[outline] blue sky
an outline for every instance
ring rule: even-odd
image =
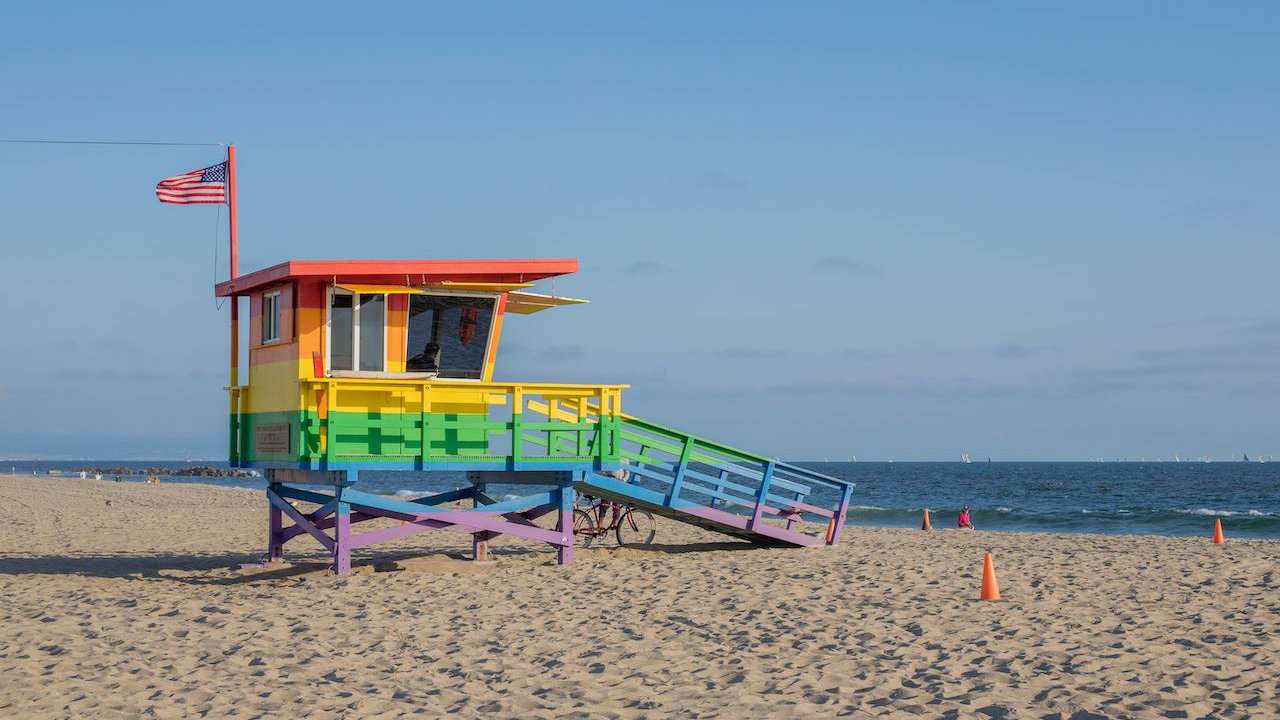
[[[94,3],[52,3],[0,10],[0,138],[102,138],[237,143],[240,158],[242,271],[297,257],[580,256],[583,272],[555,286],[594,303],[510,322],[498,373],[505,379],[631,382],[626,409],[707,436],[791,458],[954,459],[965,451],[999,460],[1280,453],[1274,409],[1279,398],[1280,325],[1274,278],[1280,263],[1280,8],[1270,3],[802,4],[740,3],[604,7],[597,3],[439,7],[261,3],[110,8]],[[217,456],[224,450],[226,313],[213,303],[216,210],[159,205],[151,192],[157,178],[218,161],[217,149],[0,145],[0,305],[8,322],[0,365],[0,455]]]

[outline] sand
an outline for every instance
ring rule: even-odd
[[[123,484],[60,478],[0,478],[0,717],[442,717],[995,717],[1275,717],[1280,715],[1280,596],[1276,573],[1277,542],[1232,540],[1218,547],[1201,538],[850,529],[838,549],[762,549],[663,521],[655,550],[581,550],[574,566],[558,568],[546,546],[496,540],[492,565],[458,564],[447,557],[469,547],[467,536],[431,532],[356,558],[365,571],[344,579],[326,575],[319,546],[305,537],[286,547],[296,565],[256,572],[234,569],[261,556],[267,511],[261,492],[208,486]],[[1004,601],[977,602],[982,553],[993,552]]]

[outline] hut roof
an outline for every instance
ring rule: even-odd
[[[574,258],[544,258],[540,259],[454,259],[406,260],[290,260],[215,285],[215,296],[222,297],[242,295],[289,280],[308,278],[331,279],[339,283],[389,285],[425,285],[450,281],[461,283],[524,283],[572,273],[578,271],[578,260]]]

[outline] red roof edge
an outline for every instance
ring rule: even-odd
[[[347,282],[393,282],[397,284],[449,280],[483,282],[527,282],[578,272],[579,264],[577,258],[545,258],[541,259],[447,259],[421,260],[291,260],[238,277],[215,285],[215,296],[222,297],[241,295],[288,280],[302,278],[335,278]]]

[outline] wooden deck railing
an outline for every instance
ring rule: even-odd
[[[410,462],[423,469],[442,466],[570,467],[583,469],[616,466],[620,461],[619,417],[621,412],[621,391],[629,386],[534,383],[485,383],[373,378],[327,378],[299,381],[300,417],[294,456],[302,463],[333,465],[345,462]],[[244,430],[244,407],[252,407],[251,390],[241,387],[232,392],[232,459],[255,455]],[[584,421],[547,416],[545,409],[571,409],[585,417],[588,407],[607,409]]]

